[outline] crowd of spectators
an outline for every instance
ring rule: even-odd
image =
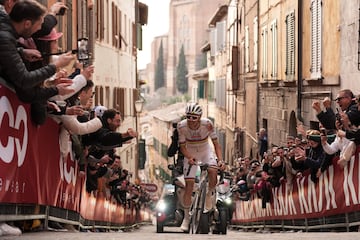
[[[0,77],[5,81],[1,83],[14,90],[20,101],[30,104],[31,122],[40,128],[50,117],[59,124],[59,140],[61,157],[66,159],[73,150],[80,166],[80,176],[86,177],[86,191],[96,197],[102,196],[108,199],[112,199],[125,207],[130,207],[134,204],[138,207],[149,200],[147,193],[142,189],[139,182],[131,183],[132,174],[122,167],[120,156],[116,155],[116,149],[138,135],[131,127],[124,133],[117,132],[122,120],[121,113],[115,109],[108,109],[103,106],[93,106],[94,84],[91,79],[95,68],[90,63],[89,59],[78,58],[75,51],[67,50],[63,53],[59,51],[58,41],[64,34],[56,30],[57,18],[66,13],[67,6],[61,2],[56,2],[48,9],[36,1],[32,0],[0,0]],[[14,228],[3,222],[0,226],[0,235],[22,233]],[[30,229],[38,228],[38,219],[35,224],[30,225]]]
[[[332,107],[331,101],[327,96],[322,102],[318,101],[313,102],[312,106],[319,121],[318,125],[307,131],[302,123],[297,124],[297,136],[288,136],[286,143],[280,146],[273,145],[267,150],[267,141],[268,137],[265,129],[261,129],[258,136],[259,144],[259,157],[252,159],[248,157],[239,158],[234,169],[235,173],[235,183],[237,183],[237,189],[236,198],[242,200],[248,201],[254,196],[262,199],[262,205],[264,209],[267,203],[271,201],[271,188],[278,187],[284,183],[288,192],[291,193],[293,185],[293,179],[301,177],[309,172],[311,181],[316,185],[322,173],[332,164],[339,164],[340,169],[347,167],[348,163],[355,152],[357,147],[360,142],[360,132],[359,128],[360,120],[360,97],[355,97],[351,90],[347,89],[343,89],[338,92],[337,96],[334,100],[338,106],[336,114]],[[338,159],[337,162],[333,163],[333,159]],[[270,136],[273,138],[277,136]]]

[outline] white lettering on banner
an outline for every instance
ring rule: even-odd
[[[5,191],[3,192],[20,193],[24,193],[25,191],[25,182],[13,181],[15,180],[9,179],[4,178],[6,179],[0,177],[0,192]]]
[[[326,210],[330,210],[331,209],[330,204],[331,204],[333,209],[336,209],[337,207],[337,206],[335,198],[336,196],[334,188],[334,168],[333,166],[329,166],[327,170],[329,178],[325,178],[325,186],[324,186],[326,202]]]
[[[304,177],[298,178],[293,182],[294,186],[293,190],[288,190],[286,184],[283,184],[277,188],[272,188],[272,202],[266,204],[266,209],[262,208],[261,200],[254,193],[250,201],[236,201],[236,209],[233,217],[233,221],[257,221],[260,219],[288,219],[292,217],[297,218],[301,218],[308,214],[312,217],[317,216],[323,216],[323,213],[332,213],[336,214],[344,209],[358,209],[360,202],[360,171],[359,162],[360,154],[358,150],[355,156],[354,155],[344,169],[340,169],[337,165],[330,165],[320,176],[316,184],[312,181],[310,174]]]
[[[293,198],[292,191],[290,191],[285,184],[285,192],[290,194],[283,196],[282,192],[282,185],[278,188],[274,188],[272,189],[273,193],[273,196],[277,196],[273,198],[274,206],[274,214],[275,216],[284,215],[290,215],[297,214],[294,201]]]
[[[66,181],[68,184],[72,183],[74,187],[76,185],[77,171],[77,166],[79,166],[75,163],[73,151],[71,150],[70,151],[66,156],[66,159],[64,159],[63,154],[60,154],[60,158],[59,165],[61,179]],[[69,167],[69,172],[68,170],[67,161],[69,158],[73,164],[74,165]],[[68,149],[73,149],[72,148],[72,144],[70,140],[68,142]],[[75,170],[74,167],[72,166],[75,166]]]
[[[59,195],[60,202],[62,202],[66,204],[74,204],[79,201],[79,198],[77,194],[65,192],[61,192]]]
[[[349,196],[351,193],[352,201],[354,204],[358,204],[358,199],[357,199],[355,187],[352,178],[353,180],[354,163],[355,159],[353,155],[350,161],[350,168],[348,163],[344,168],[344,181],[343,186],[345,198],[345,204],[346,206],[350,206],[350,196]]]
[[[15,116],[11,105],[9,99],[5,96],[0,97],[0,124],[2,124],[3,119],[6,113],[9,119],[9,127],[18,130],[23,122],[24,126],[24,132],[22,135],[22,141],[12,136],[8,136],[7,146],[3,146],[0,141],[0,150],[1,154],[0,159],[6,163],[10,163],[14,158],[14,150],[16,146],[16,150],[18,159],[18,167],[22,166],[25,158],[28,142],[28,137],[27,116],[26,111],[22,105],[18,106]]]

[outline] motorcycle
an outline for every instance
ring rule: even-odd
[[[183,175],[178,175],[171,184],[165,184],[161,197],[156,206],[156,232],[161,234],[164,230],[164,226],[171,227],[180,227],[183,220],[184,214],[183,206],[182,202],[183,196],[183,189],[185,185],[185,181]],[[169,165],[168,168],[173,171],[176,171],[174,165]]]
[[[231,177],[227,175],[228,176],[221,176],[219,182],[219,183],[216,188],[216,206],[214,214],[215,225],[213,231],[214,234],[227,234],[227,227],[231,220],[233,212],[233,197],[232,199],[233,192],[233,188],[231,185]]]

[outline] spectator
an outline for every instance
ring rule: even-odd
[[[98,180],[104,176],[108,173],[108,169],[106,164],[110,162],[111,159],[109,155],[106,154],[100,159],[95,158],[90,155],[89,157],[86,174],[87,174],[86,181],[86,191],[89,193],[93,193],[95,196],[102,195],[102,186],[99,186]]]
[[[302,176],[302,172],[306,170],[306,167],[303,161],[299,161],[297,157],[299,154],[297,153],[298,149],[304,149],[300,145],[292,144],[294,145],[289,148],[286,158],[285,165],[285,169],[287,189],[289,193],[292,191],[293,184],[293,180],[295,176],[298,177]]]
[[[357,108],[357,103],[353,100],[355,99],[354,95],[350,89],[344,89],[339,91],[335,100],[340,108],[338,109],[339,113],[344,112],[347,116],[350,122],[355,126],[359,126],[360,122],[360,112]],[[331,107],[331,100],[327,97],[323,100],[323,105],[326,110],[324,111],[321,110],[320,102],[318,100],[312,104],[313,109],[317,112],[317,117],[325,129],[334,131],[337,129],[335,124],[336,120],[336,115]]]
[[[259,152],[259,156],[260,160],[263,159],[264,155],[264,154],[268,149],[268,140],[267,133],[265,128],[261,128],[258,134],[258,140]]]
[[[332,157],[334,156],[326,154],[322,147],[321,143],[320,132],[317,130],[309,130],[307,134],[308,144],[309,144],[309,148],[305,150],[298,152],[302,155],[297,159],[304,161],[305,166],[309,168],[310,169],[311,179],[314,183],[317,183],[321,173],[325,171],[331,163]]]
[[[0,75],[11,85],[21,89],[30,89],[44,82],[48,78],[55,74],[58,68],[66,66],[73,58],[72,53],[63,54],[53,63],[36,70],[30,71],[27,70],[19,52],[17,48],[16,41],[17,37],[21,36],[25,38],[31,37],[32,34],[40,29],[46,9],[41,5],[35,1],[27,0],[22,0],[15,3],[9,15],[3,12],[0,12],[0,67],[1,65]]]
[[[89,146],[90,145],[96,145],[97,148],[103,151],[110,150],[117,147],[120,147],[126,142],[137,136],[137,133],[132,128],[128,128],[127,132],[123,133],[115,132],[120,127],[121,123],[121,116],[120,112],[119,112],[114,109],[109,109],[104,112],[102,118],[103,125],[102,128],[88,136],[84,136],[84,144]]]
[[[287,136],[286,148],[290,148],[294,146],[293,145],[295,144],[295,137],[290,135]]]
[[[356,147],[355,143],[345,137],[345,132],[341,130],[338,130],[337,133],[335,140],[330,144],[328,142],[328,138],[325,132],[321,133],[321,142],[324,150],[327,154],[332,155],[340,151],[339,161],[338,159],[337,164],[342,168],[346,166],[346,165],[350,160],[352,155],[355,153]]]
[[[110,167],[111,171],[109,171],[109,179],[108,184],[110,188],[110,192],[111,194],[116,200],[119,204],[121,204],[125,205],[126,203],[126,196],[127,190],[129,183],[127,179],[129,175],[128,171],[124,169],[123,169],[121,160],[120,156],[116,155],[114,155],[114,161],[112,165]]]
[[[283,148],[279,147],[273,147],[271,150],[272,158],[270,158],[270,161],[265,162],[263,166],[263,170],[269,175],[269,180],[271,183],[273,187],[279,187],[280,185],[280,181],[285,175],[285,168],[283,163],[284,161],[284,152]]]

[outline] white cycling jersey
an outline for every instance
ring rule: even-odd
[[[187,149],[197,161],[200,161],[204,163],[208,163],[210,165],[216,166],[217,164],[213,150],[209,142],[209,137],[211,140],[215,140],[218,138],[213,126],[213,124],[210,119],[205,118],[201,118],[199,128],[195,130],[189,129],[186,119],[179,122],[177,128],[179,135],[179,144],[181,145],[185,144]],[[188,172],[189,167],[188,160],[185,156],[184,163],[184,172],[185,178],[195,178],[197,168],[192,166]]]

